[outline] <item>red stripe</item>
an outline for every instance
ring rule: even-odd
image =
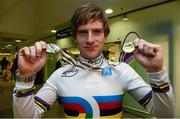
[[[30,91],[22,93],[17,93],[16,96],[19,97],[27,96],[34,93],[35,90],[30,90]]]
[[[83,107],[79,104],[64,104],[64,108],[68,110],[76,110],[81,113],[85,113],[85,111]]]
[[[106,103],[98,103],[98,104],[100,108],[100,110],[107,109],[111,109],[118,108],[122,106],[122,102],[110,102]]]

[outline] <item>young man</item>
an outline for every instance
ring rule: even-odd
[[[104,15],[102,10],[93,4],[84,4],[75,11],[71,21],[74,40],[80,51],[80,55],[78,63],[81,67],[69,65],[60,68],[53,73],[42,88],[38,92],[35,96],[33,93],[34,87],[34,78],[36,74],[44,65],[46,61],[46,43],[42,41],[36,42],[34,46],[21,48],[19,52],[18,64],[19,70],[17,73],[17,80],[15,86],[13,97],[15,117],[41,117],[45,111],[48,111],[57,98],[60,98],[64,107],[65,116],[69,118],[71,117],[78,118],[98,118],[102,117],[109,118],[120,118],[122,115],[122,105],[124,92],[126,91],[130,94],[153,115],[157,117],[173,117],[173,94],[171,85],[167,75],[166,70],[163,64],[162,53],[160,46],[149,43],[141,39],[134,40],[133,43],[137,48],[134,54],[139,63],[148,71],[151,85],[146,84],[136,72],[128,65],[124,63],[111,62],[104,58],[102,51],[105,40],[109,33],[109,28],[107,23],[107,19]]]

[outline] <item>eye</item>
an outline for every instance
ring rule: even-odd
[[[100,35],[104,32],[103,29],[96,29],[92,32],[96,35]]]
[[[78,34],[81,36],[85,36],[89,33],[85,30],[78,30]]]

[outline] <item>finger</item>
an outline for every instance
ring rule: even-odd
[[[155,56],[156,55],[154,51],[154,47],[152,46],[145,46],[144,51],[147,56]]]
[[[34,62],[36,58],[37,54],[36,55],[36,50],[35,46],[31,46],[29,47],[30,51],[30,58],[31,62]]]
[[[42,47],[42,46],[40,42],[36,42],[35,44],[36,56],[39,57],[42,55],[43,48]]]
[[[162,51],[162,49],[160,45],[154,45],[154,47],[153,51],[155,52]]]
[[[25,56],[26,58],[30,58],[30,49],[28,47],[24,47],[20,49],[19,52],[19,56]]]
[[[141,38],[138,43],[138,51],[143,54],[144,52],[144,47],[145,43],[143,39],[142,41]]]
[[[140,39],[139,38],[135,38],[137,39],[133,40],[133,45],[136,47],[138,47],[138,44]]]
[[[46,49],[47,47],[47,46],[46,42],[42,41],[40,41],[40,43],[44,51]]]

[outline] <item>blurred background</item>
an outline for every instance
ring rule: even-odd
[[[36,41],[41,40],[50,43],[56,43],[65,51],[73,57],[77,59],[79,52],[74,43],[71,34],[71,29],[70,20],[76,8],[85,3],[93,3],[101,7],[106,12],[109,19],[109,23],[111,32],[107,38],[104,50],[105,53],[108,53],[108,59],[112,61],[119,61],[122,41],[128,32],[133,31],[137,32],[142,38],[150,42],[162,45],[163,50],[164,62],[167,68],[170,79],[174,88],[175,98],[175,108],[176,118],[180,117],[180,95],[178,92],[180,89],[180,79],[179,81],[180,73],[179,74],[180,66],[180,55],[177,53],[180,49],[180,0],[0,0],[0,73],[0,118],[13,117],[12,102],[12,93],[14,85],[14,72],[17,68],[17,55],[18,51],[21,47],[33,45]],[[66,64],[67,63],[56,55],[48,54],[48,59],[47,63],[39,73],[35,83],[38,90],[48,78],[57,68]],[[125,102],[123,108],[125,113],[123,117],[153,117],[148,113],[127,94],[126,95],[124,100]],[[44,117],[63,117],[62,107],[59,103],[55,103],[53,108]],[[148,76],[144,69],[135,61],[134,61],[129,64],[142,76],[144,80],[148,82]]]

